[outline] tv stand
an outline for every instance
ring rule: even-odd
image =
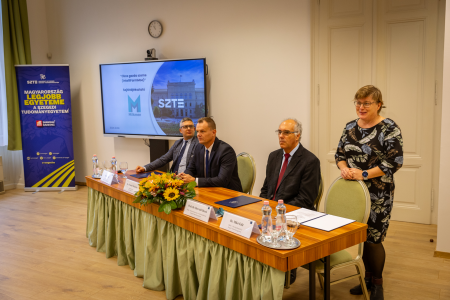
[[[169,144],[168,140],[153,139],[149,139],[150,158],[150,162],[151,162],[159,158],[165,154],[169,151]],[[169,170],[169,164],[167,164],[162,167],[157,169],[161,171],[168,172]]]

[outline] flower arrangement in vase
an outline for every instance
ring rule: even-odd
[[[132,203],[139,203],[142,205],[150,204],[155,202],[159,204],[159,212],[164,212],[169,215],[173,209],[177,209],[183,207],[188,199],[192,199],[196,194],[194,189],[196,185],[195,181],[188,183],[184,183],[184,181],[176,177],[176,174],[172,173],[166,173],[160,174],[150,173],[152,174],[139,182],[139,191],[135,194],[136,198]]]

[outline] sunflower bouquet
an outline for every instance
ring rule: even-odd
[[[194,188],[196,185],[195,181],[185,184],[183,180],[177,178],[174,173],[166,173],[159,175],[153,173],[139,182],[139,191],[135,194],[136,198],[132,203],[139,203],[142,205],[150,204],[156,202],[160,204],[158,211],[168,214],[173,210],[185,206],[187,199],[193,198],[196,194]]]

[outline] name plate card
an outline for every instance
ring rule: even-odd
[[[102,174],[102,176],[100,180],[101,181],[109,185],[111,185],[113,183],[119,183],[113,173],[112,173],[108,171],[104,170]]]
[[[134,195],[135,193],[139,191],[139,182],[134,181],[127,179],[125,184],[124,187],[124,191],[126,192]]]
[[[255,221],[226,212],[225,211],[220,227],[221,228],[242,236],[249,239],[253,231],[255,233],[260,235],[260,230],[259,230]]]
[[[210,218],[216,220],[217,220],[213,207],[199,202],[191,200],[187,200],[184,211],[184,214],[200,220],[204,222],[208,222]]]

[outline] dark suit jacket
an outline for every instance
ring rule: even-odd
[[[198,187],[222,187],[241,192],[243,191],[240,180],[238,176],[238,171],[236,154],[233,148],[229,145],[216,137],[210,154],[209,167],[210,176],[206,177],[204,173],[204,169],[205,147],[200,144],[197,146],[194,154],[185,173],[190,175],[198,179]]]
[[[320,162],[318,158],[300,144],[298,150],[295,152],[288,165],[276,194],[275,200],[282,199],[288,204],[300,207],[314,210],[313,204],[318,194],[320,182]],[[260,197],[268,199],[272,199],[274,194],[278,179],[284,153],[282,148],[273,152],[269,156],[266,171],[266,177],[261,192]]]
[[[183,144],[184,138],[180,138],[182,139],[176,141],[166,154],[157,159],[151,163],[144,166],[147,171],[151,171],[156,170],[161,167],[165,165],[171,161],[176,161],[181,151]],[[199,145],[198,140],[196,136],[194,136],[189,148],[186,159],[186,166],[188,166],[191,158],[193,155],[195,148]],[[169,171],[174,172],[173,168],[175,164],[174,163]]]

